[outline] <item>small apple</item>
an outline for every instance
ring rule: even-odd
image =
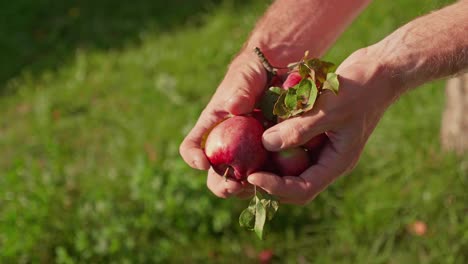
[[[304,147],[308,150],[312,150],[321,149],[325,144],[328,140],[328,136],[324,133],[323,133],[314,137],[304,144],[303,147]]]
[[[302,78],[299,72],[291,72],[287,77],[282,86],[282,88],[286,90],[290,88],[295,86],[296,85],[301,82]]]
[[[319,157],[321,152],[323,149],[325,145],[329,140],[328,136],[324,133],[323,133],[314,137],[304,144],[303,147],[307,149],[311,160],[311,163],[316,163]]]
[[[225,177],[240,181],[245,180],[248,175],[261,169],[267,157],[267,150],[263,147],[262,140],[262,135],[264,131],[262,124],[253,117],[245,116],[234,116],[222,122],[212,129],[207,138],[205,144],[205,153],[213,168],[217,173]]]
[[[260,109],[254,109],[250,115],[256,119],[261,123],[265,130],[273,126],[274,124],[274,122],[267,120]]]
[[[289,149],[278,151],[280,152],[274,152],[272,156],[272,160],[274,161],[281,176],[298,176],[308,168],[311,164],[309,156],[307,152],[304,148],[300,147],[295,147]]]

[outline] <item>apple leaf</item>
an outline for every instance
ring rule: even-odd
[[[262,203],[258,201],[255,207],[255,219],[254,230],[257,235],[262,241],[264,233],[264,228],[266,221],[266,210]]]
[[[265,226],[266,222],[272,220],[279,207],[279,203],[278,199],[271,195],[267,193],[256,188],[255,194],[249,204],[248,208],[242,211],[239,220],[240,226],[254,231],[261,240],[264,238],[265,230]]]
[[[263,193],[263,197],[265,197],[259,201],[262,203],[266,210],[267,220],[271,221],[276,213],[279,207],[279,202],[277,198],[267,193]]]
[[[290,116],[288,108],[286,107],[284,103],[286,95],[286,92],[283,92],[279,97],[274,106],[273,113],[275,115],[282,118],[287,118]]]
[[[289,109],[287,110],[295,110],[297,107],[297,98],[296,89],[292,88],[291,88],[287,90],[287,92],[284,101],[285,106]]]
[[[300,82],[298,87],[297,90],[297,101],[302,104],[307,104],[309,100],[310,95],[312,88],[312,86],[313,82],[309,79],[305,79]]]
[[[279,95],[277,96],[281,95],[281,94],[283,90],[283,89],[279,87],[275,87],[273,86],[269,88],[269,91],[273,93]]]
[[[312,109],[315,103],[318,96],[318,90],[314,82],[312,80],[311,83],[311,87],[312,87],[310,91],[309,97],[307,103],[303,108],[304,112],[308,111]]]
[[[323,84],[323,89],[327,89],[332,91],[333,93],[338,94],[339,88],[339,84],[338,75],[335,73],[328,73],[327,76],[326,80]]]
[[[253,230],[255,221],[255,211],[256,201],[256,197],[254,197],[247,208],[242,211],[239,218],[239,223],[241,227],[244,227],[250,230]]]
[[[298,67],[299,69],[299,74],[300,74],[302,78],[306,78],[310,76],[311,72],[310,68],[306,65],[304,63],[300,63]]]
[[[333,63],[329,62],[323,61],[317,58],[315,58],[305,61],[305,62],[309,68],[315,72],[315,79],[317,80],[321,83],[325,82],[327,75],[327,74],[335,69],[335,65]]]

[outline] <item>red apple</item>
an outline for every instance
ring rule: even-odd
[[[275,124],[272,122],[265,118],[261,110],[259,109],[254,109],[251,114],[252,118],[253,117],[262,124],[265,130],[273,126]]]
[[[301,82],[302,78],[299,72],[293,72],[289,74],[283,84],[282,87],[286,90],[296,85]]]
[[[311,163],[316,163],[322,150],[327,142],[329,140],[327,135],[324,133],[318,135],[311,139],[303,145],[308,151],[310,159],[311,159]]]
[[[328,139],[328,136],[324,133],[323,133],[314,137],[307,142],[302,146],[311,151],[315,150],[320,149],[324,146]]]
[[[300,147],[296,147],[273,153],[272,158],[276,165],[281,176],[299,176],[303,172],[311,165],[309,156],[306,150]]]
[[[258,261],[262,264],[267,264],[272,262],[274,255],[273,251],[270,249],[265,249],[267,250],[262,250],[258,255]]]
[[[205,153],[213,168],[217,173],[226,177],[239,181],[245,180],[248,175],[261,169],[267,157],[267,152],[262,143],[262,135],[264,131],[262,124],[253,117],[243,116],[234,116],[222,122],[212,129],[205,142]]]
[[[278,75],[274,75],[271,80],[270,85],[270,86],[277,87],[281,87],[283,82],[282,78]]]

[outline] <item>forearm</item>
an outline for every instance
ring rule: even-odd
[[[378,43],[370,47],[368,51],[378,58],[390,76],[390,80],[395,83],[399,90],[397,92],[401,93],[408,89],[415,87],[432,80],[447,77],[459,73],[468,69],[468,1],[461,1],[452,5],[414,20],[399,29]]]
[[[360,12],[371,0],[357,0],[353,1],[345,0],[277,0],[268,10],[262,18],[257,24],[246,44],[244,49],[249,52],[255,47],[260,47],[274,66],[282,67],[293,61],[299,60],[303,56],[305,51],[308,50],[312,56],[319,57],[329,48],[344,30]]]

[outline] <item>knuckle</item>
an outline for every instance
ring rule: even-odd
[[[303,126],[299,123],[298,123],[293,126],[290,126],[289,128],[285,130],[285,133],[283,133],[283,142],[285,142],[285,144],[293,146],[301,144],[302,139],[304,131],[304,130]]]

